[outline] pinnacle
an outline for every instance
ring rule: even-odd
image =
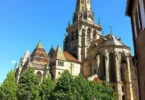
[[[66,60],[63,54],[63,52],[60,46],[59,44],[56,50],[56,59]]]
[[[37,48],[43,48],[43,46],[41,42],[40,41],[36,47]]]

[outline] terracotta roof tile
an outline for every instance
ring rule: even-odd
[[[40,52],[44,52],[45,54],[45,50],[43,48],[39,48],[38,51]]]
[[[63,53],[66,59],[66,60],[74,62],[79,63],[79,61],[69,53],[65,51]]]
[[[95,77],[93,81],[94,83],[98,83],[102,84],[102,80],[97,77]]]
[[[31,53],[32,62],[36,64],[47,64],[47,59],[49,59],[49,58],[42,45],[42,43],[39,43],[35,49],[34,50],[32,54]]]

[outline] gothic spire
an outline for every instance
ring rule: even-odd
[[[77,0],[76,7],[76,12],[83,11],[91,11],[92,13],[92,9],[91,0]]]
[[[91,0],[77,0],[76,7],[73,19],[73,23],[74,22],[78,20],[85,20],[90,22],[94,22],[94,15],[92,9]]]

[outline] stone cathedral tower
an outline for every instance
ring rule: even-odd
[[[80,61],[83,61],[87,56],[87,51],[90,43],[95,39],[99,39],[102,28],[99,24],[95,24],[94,18],[94,14],[92,10],[91,1],[92,0],[77,0],[76,8],[74,14],[73,18],[73,22],[71,26],[69,23],[69,25],[66,30],[67,30],[68,34],[69,35],[65,36],[64,45],[64,50],[70,53]]]
[[[102,36],[101,33],[102,27],[99,22],[95,25],[94,14],[92,10],[91,0],[77,0],[76,7],[73,17],[71,25],[70,22],[66,30],[69,33],[65,36],[64,43],[64,52],[59,45],[57,49],[51,48],[48,54],[47,54],[40,41],[34,50],[31,54],[27,51],[25,55],[21,58],[19,65],[15,72],[16,73],[17,83],[21,74],[25,69],[29,67],[33,67],[38,78],[43,79],[45,76],[50,75],[53,80],[57,79],[60,77],[64,70],[67,70],[74,76],[81,74],[85,78],[93,82],[96,78],[99,79],[107,81],[114,90],[115,95],[117,100],[138,100],[137,93],[137,85],[135,69],[132,61],[132,57],[130,52],[130,48],[123,43],[121,42],[121,38],[117,38],[113,35],[111,30],[110,35],[104,36]]]

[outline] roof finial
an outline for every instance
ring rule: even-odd
[[[112,32],[112,27],[110,25],[110,35]]]
[[[50,47],[53,48],[53,45]]]
[[[41,42],[41,40],[39,40],[39,42],[36,47],[37,48],[43,48],[43,46]]]
[[[102,36],[104,36],[104,30],[102,30]]]
[[[100,16],[98,20],[98,25],[100,25]]]
[[[68,26],[70,26],[70,19],[68,22]]]

